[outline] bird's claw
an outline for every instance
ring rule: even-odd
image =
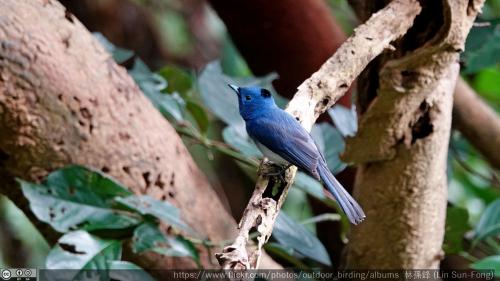
[[[284,178],[287,169],[291,167],[292,165],[290,164],[286,166],[285,167],[273,164],[272,164],[276,169],[278,171],[271,172],[268,171],[263,173],[264,175],[269,177],[271,176],[275,176],[279,177],[282,182],[286,182],[285,177]]]

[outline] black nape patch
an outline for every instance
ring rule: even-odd
[[[271,94],[269,90],[265,89],[261,89],[261,96],[265,97],[268,98],[266,97],[271,97]]]

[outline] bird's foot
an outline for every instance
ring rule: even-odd
[[[286,166],[282,166],[274,164],[271,165],[275,168],[275,171],[264,171],[264,175],[269,176],[275,176],[279,177],[282,182],[286,182],[285,177],[286,170],[292,166],[293,165],[289,164]]]

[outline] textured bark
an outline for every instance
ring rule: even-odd
[[[352,36],[343,44],[339,47],[335,54],[324,63],[321,68],[299,86],[298,91],[290,102],[286,110],[291,114],[309,131],[319,115],[333,105],[347,90],[349,86],[367,65],[372,60],[386,49],[394,49],[389,43],[405,34],[412,25],[415,17],[420,11],[420,6],[416,0],[396,0],[379,12],[374,14],[367,22],[357,28]],[[258,268],[263,244],[267,242],[271,234],[275,220],[284,201],[295,176],[296,167],[292,167],[286,172],[285,183],[281,183],[280,192],[271,196],[274,183],[278,182],[276,178],[265,176],[270,167],[266,164],[264,159],[260,167],[255,189],[239,224],[239,231],[234,243],[224,249],[223,253],[217,255],[220,264],[225,268],[232,268],[243,269]],[[249,235],[254,228],[259,233],[256,238],[258,243],[256,248],[248,247]]]
[[[481,153],[495,169],[500,170],[500,116],[489,106],[460,78],[457,82],[454,99],[453,116],[453,124],[475,148],[477,148]]]
[[[453,99],[453,92],[459,69],[458,60],[468,33],[477,13],[481,8],[483,1],[448,0],[440,2],[422,0],[424,9],[421,16],[440,13],[444,21],[436,33],[434,23],[430,23],[433,30],[429,30],[429,18],[417,18],[415,25],[399,43],[395,57],[386,56],[366,72],[379,73],[379,79],[366,87],[367,92],[360,92],[360,108],[364,110],[359,122],[359,130],[356,136],[349,140],[344,157],[348,161],[360,164],[356,180],[355,192],[367,215],[366,222],[353,229],[348,247],[346,266],[352,268],[374,268],[378,269],[409,268],[437,268],[444,254],[441,249],[444,232],[447,198],[446,165]]]
[[[175,131],[139,90],[123,68],[115,64],[112,58],[81,24],[55,0],[0,0],[0,97],[0,173],[2,180],[0,191],[8,196],[29,214],[27,206],[12,178],[17,177],[32,181],[40,181],[51,171],[71,163],[77,163],[93,167],[110,174],[137,194],[148,194],[158,199],[167,200],[179,207],[183,218],[197,231],[215,242],[233,237],[235,227],[234,220],[225,210],[203,174],[197,167]],[[155,254],[132,257],[141,265],[147,268],[187,268],[196,266],[188,259],[163,257]],[[207,268],[215,266],[206,252],[201,252],[202,262]],[[54,235],[48,227],[39,229],[54,242]],[[272,262],[267,267],[275,267]]]

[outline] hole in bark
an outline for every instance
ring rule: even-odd
[[[301,121],[299,117],[295,117],[295,118],[299,123]]]
[[[366,40],[371,41],[374,39],[370,37],[365,37]]]
[[[159,186],[158,187],[163,189],[165,187],[165,183],[161,180],[161,172],[157,177],[154,184],[155,186]]]
[[[142,174],[142,176],[145,182],[147,188],[148,187],[149,187],[151,183],[150,178],[149,180],[150,172],[146,172]]]
[[[342,90],[342,88],[346,88],[349,86],[345,83],[343,83],[339,86]]]
[[[422,9],[421,13],[415,18],[414,23],[402,40],[402,50],[406,53],[421,47],[438,35],[444,26],[445,21],[450,15],[445,14],[445,9],[443,6],[443,1],[426,1],[422,0],[418,2],[421,5]],[[428,19],[434,19],[431,21]]]
[[[94,128],[93,124],[90,124],[89,127],[89,133],[92,134]]]
[[[122,169],[125,173],[130,175],[130,168],[127,166],[123,166]]]
[[[65,48],[69,48],[70,44],[69,40],[71,39],[68,37],[64,37],[62,40],[62,42],[65,47]]]
[[[110,171],[110,170],[107,166],[103,166],[101,169],[102,172],[105,173],[109,173]]]
[[[430,135],[433,131],[433,125],[431,121],[430,114],[430,107],[428,103],[424,101],[420,105],[419,109],[422,113],[416,122],[412,127],[411,125],[412,134],[412,138],[411,143],[413,144],[415,143],[417,139],[421,139],[426,137]]]
[[[85,126],[85,123],[81,120],[78,121],[78,122],[80,126]]]
[[[161,200],[164,201],[166,201],[167,196],[165,194],[161,196]]]
[[[171,198],[174,198],[175,197],[175,193],[173,191],[169,191],[168,194]]]
[[[171,178],[169,185],[172,186],[176,185],[175,184],[175,173],[172,173]]]
[[[318,81],[317,86],[317,88],[321,89],[323,86],[321,81]]]
[[[325,97],[322,101],[323,106],[325,106],[325,107],[329,104],[330,100],[330,98],[329,97]]]
[[[63,95],[61,94],[58,95],[58,100],[62,101],[63,99]]]
[[[131,137],[128,133],[122,132],[121,133],[120,131],[119,136],[120,139],[125,141],[130,139]]]
[[[65,12],[65,18],[72,23],[74,23],[73,15],[70,11],[66,9]]]
[[[71,253],[81,255],[83,255],[87,253],[83,251],[80,251],[76,250],[76,246],[72,244],[63,243],[59,243],[59,246],[64,250]]]
[[[86,119],[90,119],[92,116],[90,112],[87,108],[84,107],[80,109],[80,112],[83,118],[84,117]]]

